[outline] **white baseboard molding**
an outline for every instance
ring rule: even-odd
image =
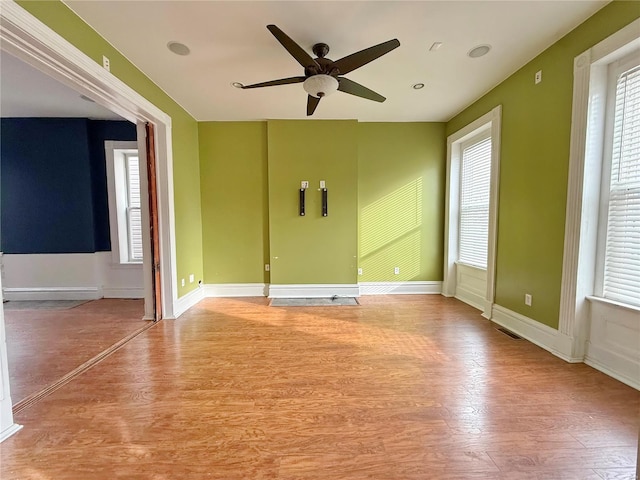
[[[442,288],[442,281],[406,281],[404,282],[359,282],[359,291],[360,295],[375,295],[398,294],[441,294]]]
[[[144,287],[136,288],[131,287],[129,288],[120,288],[104,287],[102,290],[104,298],[139,299],[144,299]]]
[[[6,428],[1,432],[0,433],[0,443],[1,443],[8,438],[16,433],[23,428],[23,426],[15,423],[10,426]]]
[[[205,296],[204,294],[205,292],[204,288],[198,287],[185,295],[177,299],[174,305],[174,318],[177,319],[184,313],[192,307],[201,301]]]
[[[5,299],[14,301],[37,300],[93,300],[102,298],[103,294],[101,289],[96,287],[39,287],[37,288],[4,288],[3,290]]]
[[[587,351],[585,358],[584,363],[628,385],[637,390],[640,390],[640,359],[635,359],[629,358],[611,350],[589,343],[588,342]]]
[[[262,297],[267,296],[268,286],[263,283],[226,283],[224,284],[205,284],[202,288],[204,291],[204,297]]]
[[[269,287],[269,298],[328,298],[334,296],[358,297],[360,293],[359,288],[357,284],[307,284],[277,285],[271,284]]]
[[[458,285],[456,289],[455,298],[481,311],[484,311],[486,302],[484,296],[470,290],[464,288]]]
[[[504,327],[509,330],[568,362],[572,362],[581,361],[567,357],[565,353],[558,350],[557,345],[558,341],[559,331],[525,316],[513,311],[499,305],[494,305],[492,311],[492,316],[491,320],[495,323]]]

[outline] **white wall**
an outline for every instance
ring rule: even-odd
[[[487,271],[482,269],[467,265],[456,263],[455,268],[456,281],[454,297],[482,311],[485,307],[485,299],[487,288]]]
[[[144,298],[143,279],[143,268],[141,264],[125,265],[114,263],[111,251],[82,254],[6,254],[2,255],[4,275],[4,297],[9,300],[43,300],[68,299],[73,300],[107,298]]]

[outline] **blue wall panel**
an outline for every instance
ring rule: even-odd
[[[0,160],[2,172],[0,179],[0,220],[2,235],[0,240],[2,251],[6,253],[88,253],[110,249],[108,210],[104,150],[104,140],[135,140],[135,126],[127,122],[106,122],[83,119],[23,118],[1,118]]]

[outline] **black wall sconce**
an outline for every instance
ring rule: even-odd
[[[306,189],[304,188],[300,188],[299,193],[299,215],[301,216],[305,216],[305,193]]]
[[[327,188],[322,188],[322,216],[324,217],[328,216],[328,193]]]

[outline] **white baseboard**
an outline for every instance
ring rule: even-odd
[[[226,283],[224,284],[205,284],[202,288],[204,292],[203,297],[263,297],[267,295],[268,286],[263,283]]]
[[[19,301],[38,300],[93,300],[102,298],[102,290],[96,287],[41,287],[37,288],[3,288],[4,298],[7,300]]]
[[[480,295],[475,292],[466,289],[460,286],[457,286],[455,296],[455,298],[479,310],[484,311],[486,302],[484,296]]]
[[[277,285],[271,284],[269,287],[269,298],[328,298],[334,296],[359,297],[359,288],[357,284],[307,284]]]
[[[104,298],[137,299],[144,299],[144,288],[118,288],[104,287],[102,290]]]
[[[23,428],[23,426],[15,423],[10,426],[6,428],[1,432],[0,433],[0,443],[1,443],[8,438],[16,433]]]
[[[358,283],[360,295],[375,295],[398,294],[440,294],[442,290],[442,281],[406,281],[404,282],[362,282]]]
[[[205,296],[205,291],[203,287],[198,287],[185,295],[177,299],[174,305],[174,317],[175,319],[179,318],[182,314],[202,300]]]
[[[584,363],[640,391],[640,365],[637,359],[633,360],[614,351],[589,343],[587,347],[587,355],[585,356]]]
[[[557,350],[556,345],[559,331],[525,316],[501,306],[494,304],[492,311],[492,316],[491,320],[495,323],[502,326],[516,334],[524,338],[555,355],[567,361],[572,361],[561,352]]]

